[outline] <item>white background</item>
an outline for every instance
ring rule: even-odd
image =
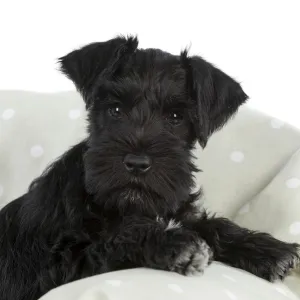
[[[34,1],[26,0],[0,0],[0,89],[19,89],[50,92],[73,89],[73,85],[57,71],[56,59],[77,47],[91,42],[108,40],[117,34],[138,34],[141,47],[157,47],[176,54],[186,46],[191,45],[191,54],[198,54],[210,61],[241,82],[246,92],[251,98],[249,104],[274,116],[300,127],[300,98],[299,94],[300,82],[300,0],[293,0],[235,0],[177,1],[165,0],[134,1],[130,0],[114,1],[104,0],[91,1],[43,0]]]

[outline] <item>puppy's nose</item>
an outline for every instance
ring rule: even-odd
[[[130,172],[145,173],[151,168],[151,159],[146,155],[141,155],[127,154],[124,159],[124,163],[125,167],[129,173]]]

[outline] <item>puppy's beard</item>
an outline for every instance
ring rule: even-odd
[[[157,194],[149,188],[138,186],[132,186],[130,185],[121,187],[109,192],[105,200],[104,208],[107,210],[116,208],[122,214],[129,214],[133,213],[136,214],[141,214],[151,216],[155,216],[158,214],[162,215],[168,206],[164,203],[163,198]]]

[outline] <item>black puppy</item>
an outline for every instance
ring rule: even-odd
[[[189,57],[185,50],[178,57],[157,49],[137,49],[138,42],[135,37],[119,37],[105,42],[91,44],[60,58],[61,69],[75,84],[84,99],[89,115],[88,138],[69,150],[32,183],[27,193],[9,204],[0,213],[0,300],[36,300],[52,288],[85,277],[110,271],[138,267],[146,267],[173,271],[187,275],[203,272],[212,260],[220,261],[235,267],[241,268],[270,281],[283,278],[298,260],[298,245],[281,242],[267,234],[250,231],[239,227],[227,219],[209,216],[195,204],[201,193],[193,194],[193,172],[198,171],[192,162],[192,151],[197,139],[204,148],[210,135],[225,124],[247,98],[240,85],[221,71],[199,57]]]

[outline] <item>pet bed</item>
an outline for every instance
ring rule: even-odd
[[[300,242],[300,149],[300,132],[291,126],[257,111],[246,105],[240,109],[234,120],[230,121],[226,127],[211,138],[205,150],[196,148],[197,163],[203,172],[196,175],[197,183],[203,186],[205,195],[203,201],[208,210],[227,217],[248,228],[268,232],[282,240]],[[18,91],[0,91],[0,207],[24,193],[32,179],[39,175],[50,162],[61,154],[69,147],[85,137],[86,115],[83,102],[75,92],[67,92],[47,94]],[[174,273],[144,269],[127,270],[95,276],[62,286],[44,295],[43,300],[63,300],[158,299],[194,299],[198,297],[205,299],[266,299],[300,299],[300,276],[296,270],[282,283],[271,284],[248,273],[214,262],[201,277],[184,277]]]

